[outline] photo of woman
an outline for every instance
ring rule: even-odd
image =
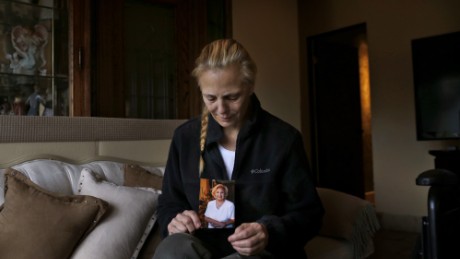
[[[235,209],[234,203],[226,199],[228,195],[228,189],[225,185],[221,184],[216,184],[212,189],[212,194],[213,200],[209,201],[204,215],[207,223],[208,221],[208,228],[230,228],[234,227],[235,215],[234,217]]]

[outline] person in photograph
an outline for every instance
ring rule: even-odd
[[[208,202],[204,216],[209,228],[232,228],[235,220],[234,211],[235,213],[235,208],[234,203],[226,199],[228,195],[228,189],[225,185],[221,184],[217,184],[212,190],[211,192],[214,199]]]
[[[318,195],[306,154],[301,133],[294,127],[264,110],[255,92],[257,67],[255,63],[243,45],[234,39],[221,39],[212,42],[205,46],[196,60],[192,75],[196,78],[204,105],[201,116],[189,120],[175,130],[169,151],[158,208],[158,222],[164,238],[156,249],[154,259],[197,258],[241,258],[247,256],[251,258],[306,258],[304,247],[308,241],[318,234],[321,227],[324,209]],[[226,181],[234,181],[234,193],[235,217],[234,228],[207,229],[203,227],[199,215],[199,206],[200,182],[202,178]]]

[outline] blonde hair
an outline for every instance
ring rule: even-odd
[[[227,186],[226,186],[222,184],[217,184],[217,185],[213,187],[211,193],[214,198],[215,194],[219,188],[223,189],[224,193],[224,195],[225,199],[228,195],[228,190]]]
[[[240,79],[243,84],[250,86],[254,86],[257,72],[257,68],[255,63],[252,59],[247,51],[240,43],[233,39],[221,39],[212,42],[205,46],[198,57],[195,62],[195,67],[191,74],[198,80],[204,72],[209,70],[224,69],[233,65],[238,67],[241,77]],[[204,107],[202,113],[201,120],[200,143],[200,156],[199,169],[200,177],[204,169],[204,159],[203,157],[207,133],[209,112],[205,106]]]
[[[233,39],[220,39],[212,42],[205,46],[198,57],[195,62],[195,67],[191,74],[198,79],[202,73],[209,70],[226,68],[232,65],[236,65],[239,69],[241,76],[242,83],[253,86],[255,83],[257,69],[256,65],[245,48],[240,43]]]
[[[199,169],[199,173],[200,177],[201,175],[204,170],[204,158],[203,158],[206,140],[208,124],[208,116],[209,112],[206,107],[203,107],[203,109],[201,117],[201,122],[200,141],[200,152]]]

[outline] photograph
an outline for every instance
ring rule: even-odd
[[[200,203],[199,208],[199,216],[202,223],[202,228],[214,229],[225,228],[234,228],[235,216],[234,191],[234,181],[226,181],[202,178],[200,181],[200,195],[199,199]]]

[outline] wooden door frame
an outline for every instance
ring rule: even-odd
[[[321,37],[328,37],[329,35],[338,34],[343,34],[339,37],[345,37],[340,39],[341,41],[350,42],[357,38],[351,34],[353,36],[349,37],[346,33],[344,34],[341,32],[351,31],[362,28],[366,24],[358,24],[356,25],[333,31],[324,33],[318,35],[312,36],[307,38],[307,51],[308,55],[307,59],[308,75],[308,82],[309,86],[308,90],[309,112],[310,124],[309,131],[311,150],[311,156],[312,167],[316,176],[316,180],[320,185],[319,178],[319,172],[318,165],[319,167],[318,154],[319,144],[317,140],[318,133],[318,129],[316,127],[318,121],[316,107],[317,106],[316,99],[317,94],[315,84],[316,84],[315,71],[314,72],[315,63],[314,65],[315,60],[313,51],[311,47],[313,40],[316,40]],[[365,158],[363,148],[362,152],[362,179],[358,179],[362,182],[362,195],[359,189],[360,194],[356,196],[364,197],[365,193],[365,179],[366,179],[364,167],[366,163],[364,160]],[[363,135],[363,142],[365,141]]]

